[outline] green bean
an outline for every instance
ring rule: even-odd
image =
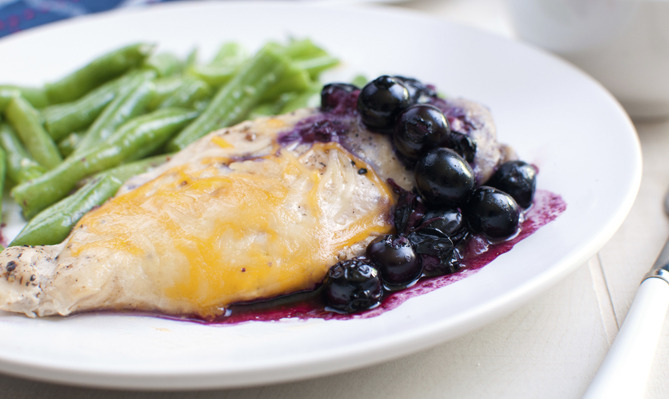
[[[304,70],[300,69],[292,63],[290,63],[287,70],[283,74],[281,78],[271,87],[267,89],[261,97],[260,97],[262,101],[275,101],[282,95],[288,92],[300,92],[308,89],[312,83],[311,82],[308,74]]]
[[[178,75],[169,76],[155,79],[154,82],[153,94],[150,102],[148,106],[149,109],[153,110],[157,109],[162,102],[166,100],[169,96],[173,95],[183,83],[183,76]]]
[[[37,162],[48,169],[52,168],[61,163],[62,159],[56,145],[44,128],[41,122],[38,112],[22,97],[14,97],[7,105],[5,111],[5,115],[9,123],[15,130],[28,151]]]
[[[104,110],[86,132],[71,156],[79,156],[107,138],[121,125],[128,120],[145,112],[151,99],[153,88],[153,83],[146,80],[141,74],[133,78],[122,90],[119,94]]]
[[[186,56],[184,63],[184,70],[186,70],[194,65],[196,65],[198,61],[199,54],[199,50],[197,48],[193,48]]]
[[[311,39],[294,39],[284,46],[278,44],[283,50],[284,54],[293,60],[303,60],[328,55],[327,51],[317,45]]]
[[[211,97],[197,101],[192,104],[192,109],[198,111],[199,115],[200,114],[205,111],[211,101]]]
[[[275,48],[291,60],[293,65],[298,69],[302,70],[308,74],[311,79],[316,79],[323,71],[335,66],[340,62],[337,58],[327,53],[328,52],[316,45],[309,39],[303,39],[301,40],[292,40],[287,45],[283,46],[277,43],[270,43],[269,45]]]
[[[267,116],[291,112],[304,107],[318,107],[320,102],[320,94],[322,86],[320,83],[315,83],[306,90],[301,91],[285,92],[276,99],[270,101],[266,101],[254,107],[247,117],[253,119],[262,116]]]
[[[322,72],[335,66],[339,64],[339,59],[335,57],[327,55],[317,57],[295,61],[296,66],[304,70],[309,74],[312,79],[316,79]]]
[[[299,72],[291,65],[290,61],[272,46],[263,46],[240,70],[231,81],[219,90],[201,115],[170,142],[167,147],[169,151],[180,150],[212,130],[230,125],[239,122],[245,118],[254,106],[260,103],[265,99],[280,85],[283,89],[290,87],[288,83],[297,84],[299,80],[293,76],[295,72]]]
[[[140,65],[149,55],[153,50],[154,46],[146,43],[136,43],[115,50],[102,55],[96,58],[87,64],[56,81],[45,85],[48,101],[53,104],[72,101],[77,99],[96,87],[123,74],[131,69]]]
[[[143,67],[154,71],[161,77],[170,76],[178,73],[182,71],[184,67],[183,61],[173,53],[163,52],[159,53],[154,53],[144,60]]]
[[[42,88],[24,86],[10,85],[0,85],[0,113],[5,108],[10,99],[17,95],[21,96],[29,102],[34,108],[42,108],[48,105],[48,101],[44,89]]]
[[[221,45],[208,65],[217,66],[236,66],[240,65],[248,58],[248,54],[243,46],[236,42],[226,42]]]
[[[142,80],[149,80],[155,77],[156,73],[153,71],[133,71],[106,83],[94,89],[82,97],[71,102],[49,106],[41,110],[45,121],[45,127],[54,140],[59,141],[72,132],[86,130],[105,109],[119,94],[127,92],[127,88]]]
[[[4,110],[9,102],[9,101],[15,97],[20,96],[20,91],[16,89],[4,87],[0,87],[0,112],[4,112]]]
[[[195,65],[188,69],[188,74],[193,76],[200,80],[201,80],[214,87],[220,87],[229,82],[237,72],[240,66],[221,65]]]
[[[54,140],[59,141],[69,134],[75,131],[79,131],[88,127],[100,114],[111,101],[116,97],[122,83],[129,80],[124,76],[98,87],[77,100],[70,102],[51,106],[42,110],[46,129]]]
[[[120,166],[98,174],[74,193],[42,211],[29,221],[9,246],[24,245],[53,245],[62,242],[71,231],[72,227],[88,212],[108,199],[114,196],[123,183],[131,177],[144,172],[163,163],[168,159],[170,155],[160,155]]]
[[[73,153],[77,146],[80,142],[82,138],[83,134],[79,132],[73,132],[59,142],[58,143],[58,147],[60,152],[63,157],[67,157]]]
[[[305,91],[296,91],[283,93],[276,99],[269,101],[265,101],[254,107],[248,115],[248,119],[253,119],[262,116],[267,116],[281,114],[291,112],[297,109],[307,107],[315,107],[319,106],[321,86],[320,84],[315,84]]]
[[[201,80],[189,75],[177,75],[155,80],[154,93],[148,108],[154,110],[160,108],[174,107],[189,108],[193,108],[195,104],[202,100],[209,98],[212,93],[212,89],[208,84]]]
[[[193,65],[187,69],[187,73],[201,80],[214,87],[219,87],[227,83],[234,75],[242,64],[248,59],[248,55],[244,48],[239,44],[235,42],[229,42],[221,45],[219,49],[210,62],[205,65]]]
[[[290,58],[296,68],[307,73],[311,80],[316,80],[322,72],[339,64],[339,59],[331,55],[325,50],[315,44],[309,39],[302,39],[300,40],[293,40],[285,46],[279,48],[286,56]]]
[[[318,107],[320,104],[320,100],[321,84],[314,84],[313,86],[306,90],[299,92],[295,92],[287,93],[283,96],[278,113],[288,113],[301,108],[310,107]]]
[[[6,156],[6,162],[7,176],[14,184],[20,184],[35,178],[46,172],[46,169],[39,164],[30,156],[9,125],[2,123],[0,126],[0,146],[5,150]]]
[[[184,76],[181,83],[171,95],[164,99],[158,106],[158,108],[169,108],[173,107],[182,108],[194,108],[195,104],[200,101],[210,97],[212,91],[210,86],[206,83],[198,79],[186,76]]]
[[[124,162],[137,160],[152,153],[163,146],[166,141],[186,124],[197,116],[197,112],[181,109],[164,109],[134,118],[122,126],[111,136],[106,140],[93,147],[80,156],[71,156],[55,168],[33,180],[14,187],[11,193],[17,203],[21,205],[25,217],[29,219],[50,205],[65,197],[76,185],[81,179],[104,170],[110,169]]]
[[[250,120],[260,117],[275,115],[279,114],[282,104],[275,101],[269,102],[264,102],[254,107],[249,113],[246,117]]]

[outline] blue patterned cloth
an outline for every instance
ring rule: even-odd
[[[120,7],[141,6],[154,3],[166,2],[175,0],[0,0],[0,37],[47,23],[92,13],[96,13]]]

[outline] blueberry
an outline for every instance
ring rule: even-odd
[[[437,230],[431,231],[427,229],[422,229],[411,233],[407,236],[414,246],[416,252],[420,259],[423,269],[424,276],[431,276],[448,274],[456,272],[460,267],[460,254],[453,242],[448,236]]]
[[[331,83],[324,86],[321,91],[321,110],[326,112],[334,110],[339,105],[343,103],[351,94],[359,89],[357,86],[346,83]]]
[[[461,211],[455,207],[451,209],[435,210],[431,210],[426,213],[424,217],[424,221],[421,227],[420,231],[438,235],[442,234],[456,241],[462,238],[466,232],[466,225]]]
[[[534,166],[522,161],[509,161],[500,166],[486,184],[499,189],[511,195],[521,207],[528,208],[532,203],[536,186],[536,170]]]
[[[428,101],[433,98],[437,97],[436,91],[431,87],[414,78],[406,77],[397,75],[392,78],[394,78],[400,81],[409,91],[410,103],[414,104],[419,103],[423,103]]]
[[[416,189],[429,205],[439,208],[457,207],[465,203],[471,194],[475,186],[475,179],[473,171],[469,164],[453,150],[446,148],[438,148],[430,151],[417,162],[415,170]]]
[[[364,124],[371,129],[384,132],[389,131],[394,124],[397,117],[401,111],[410,105],[410,97],[408,89],[398,80],[385,74],[368,83],[363,87],[358,97],[357,108]]]
[[[492,187],[486,186],[480,186],[473,194],[465,208],[465,215],[469,228],[475,233],[480,233],[492,240],[500,240],[508,238],[516,234],[519,228],[520,216],[521,212],[520,208],[512,196],[502,191]]]
[[[357,258],[340,262],[330,268],[323,283],[323,298],[327,307],[338,312],[347,313],[352,313],[372,308],[380,303],[383,293],[383,289],[378,271],[368,258]]]
[[[412,230],[420,224],[423,219],[425,212],[427,212],[427,207],[425,203],[415,190],[408,191],[398,185],[391,179],[388,180],[393,190],[398,195],[393,214],[393,223],[397,233],[404,234]]]
[[[418,280],[422,273],[422,269],[420,261],[416,255],[411,243],[405,236],[395,235],[386,235],[377,238],[369,244],[366,251],[366,255],[377,267],[381,275],[381,278],[387,288],[391,289],[403,288]]]
[[[446,141],[445,146],[454,150],[468,162],[473,162],[475,157],[477,147],[475,141],[465,134],[458,132],[452,131],[449,135]]]
[[[407,108],[399,115],[393,139],[396,150],[408,161],[413,163],[424,153],[428,150],[437,147],[449,137],[450,133],[450,126],[446,118],[440,109],[432,105],[426,104],[416,104]]]

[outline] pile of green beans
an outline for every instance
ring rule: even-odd
[[[38,87],[27,87],[10,84],[0,85],[0,193],[6,189],[20,206],[27,224],[10,245],[48,245],[60,243],[84,214],[112,197],[126,180],[162,163],[174,152],[184,148],[209,132],[257,116],[283,113],[315,103],[322,85],[318,78],[322,72],[337,65],[338,60],[308,39],[292,39],[285,43],[269,42],[253,54],[236,42],[223,43],[211,59],[205,62],[198,61],[198,51],[193,51],[182,58],[148,43],[133,43],[103,54],[61,78]]]

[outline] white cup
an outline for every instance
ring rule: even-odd
[[[601,82],[620,102],[633,119],[669,118],[669,0],[507,0],[512,23],[520,39],[544,48],[568,60]]]

